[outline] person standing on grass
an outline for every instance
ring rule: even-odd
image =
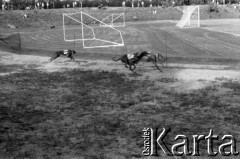
[[[150,0],[150,6],[148,7],[152,7],[152,0]]]
[[[122,7],[126,8],[125,7],[126,2],[124,0],[122,3]]]
[[[83,0],[80,0],[80,5],[82,9],[82,4]]]

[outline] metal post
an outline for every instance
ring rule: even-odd
[[[165,47],[166,59],[166,68],[167,66],[168,59],[167,52],[167,45],[166,34],[166,30],[165,32]]]
[[[63,12],[63,28],[64,40],[66,40],[65,33],[65,25],[64,16],[65,14]]]
[[[189,15],[191,11],[190,8],[190,6],[188,6],[188,13]],[[189,22],[189,27],[191,24],[191,16],[190,14]]]
[[[84,40],[84,36],[83,23],[84,23],[83,20],[83,14],[82,16],[83,12],[81,10],[81,17],[82,31],[82,36],[83,46],[84,49],[85,45]]]
[[[74,52],[75,50],[75,30],[74,32]]]
[[[198,27],[200,27],[200,6],[198,6]]]
[[[24,18],[24,28],[26,34],[26,18]]]

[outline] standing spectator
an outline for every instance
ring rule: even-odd
[[[73,4],[72,2],[73,5],[73,8],[75,8],[75,2],[73,0]]]
[[[152,7],[152,0],[150,0],[150,6],[148,7]]]
[[[5,10],[5,6],[3,2],[2,7],[3,12]]]
[[[144,1],[141,2],[142,7],[144,7]]]
[[[46,5],[47,5],[47,9],[49,9],[49,2],[47,2]]]
[[[80,0],[80,3],[82,9],[82,0]]]
[[[37,9],[41,8],[40,7],[40,3],[38,1],[37,3]]]
[[[69,6],[71,5],[67,4],[67,8],[71,7]]]
[[[132,8],[134,8],[134,4],[133,0],[132,0],[132,4],[131,2],[132,6]]]
[[[122,3],[122,7],[126,8],[125,7],[126,3],[124,0]]]
[[[26,14],[27,13],[23,14],[23,19],[25,19],[29,16]]]
[[[42,2],[42,9],[44,9],[44,2]]]

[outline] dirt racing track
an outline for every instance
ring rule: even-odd
[[[180,29],[175,27],[175,23],[167,21],[160,21],[153,23],[129,23],[125,28],[120,28],[124,40],[125,46],[121,47],[98,48],[90,49],[83,49],[81,41],[73,42],[65,42],[63,38],[63,32],[62,28],[58,28],[50,30],[21,34],[22,46],[21,56],[17,56],[15,62],[20,64],[27,63],[39,64],[39,68],[49,72],[69,68],[80,68],[98,70],[116,71],[130,74],[132,73],[119,62],[113,62],[111,57],[120,56],[127,53],[133,53],[138,51],[149,50],[156,53],[162,53],[165,57],[167,53],[169,63],[167,68],[163,68],[163,73],[161,73],[150,63],[138,63],[136,71],[141,74],[143,79],[145,78],[158,79],[165,78],[182,80],[183,82],[173,84],[173,87],[183,87],[187,89],[197,89],[209,85],[209,81],[213,81],[217,78],[236,78],[240,77],[238,70],[239,66],[238,62],[240,59],[239,53],[240,45],[239,37],[230,34],[215,32],[204,28],[196,28]],[[49,63],[48,59],[54,51],[65,49],[73,49],[77,50],[76,61],[69,64],[68,59],[62,58],[56,59],[53,63]],[[30,58],[25,57],[21,59],[23,54],[30,55],[38,55]],[[197,80],[207,80],[207,82],[200,82]],[[187,84],[188,86],[184,85],[183,83]]]

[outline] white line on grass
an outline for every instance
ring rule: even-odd
[[[240,37],[240,34],[237,34],[223,31],[216,30],[209,28],[204,27],[200,27],[200,28],[208,30],[222,33],[229,34]]]
[[[135,25],[140,24],[144,24],[159,23],[176,23],[179,21],[173,20],[154,20],[152,21],[140,21],[130,22],[126,22],[126,24],[130,24]]]

